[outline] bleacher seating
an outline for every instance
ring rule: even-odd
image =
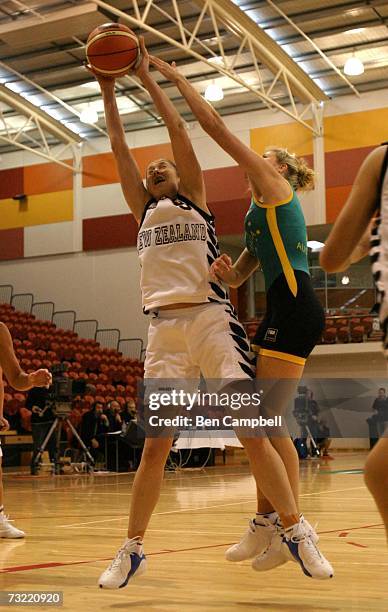
[[[382,335],[379,329],[378,319],[361,310],[353,310],[345,312],[338,311],[326,316],[325,323],[325,327],[320,344],[353,343],[381,340]],[[252,340],[258,326],[262,319],[258,318],[245,321],[244,325],[249,339]]]
[[[103,348],[93,339],[80,338],[74,331],[57,328],[52,322],[37,319],[30,313],[15,310],[11,304],[0,304],[0,320],[6,324],[12,336],[15,352],[23,369],[28,373],[43,367],[49,369],[63,362],[67,365],[66,375],[75,380],[82,379],[96,387],[96,396],[88,395],[75,398],[73,403],[74,421],[81,417],[83,412],[89,409],[94,401],[98,399],[104,403],[115,399],[122,404],[131,399],[136,399],[137,391],[137,380],[143,378],[143,365],[139,360],[126,358],[115,349]],[[24,423],[28,425],[28,411],[24,412],[26,394],[17,392],[6,383],[5,390],[5,411],[20,411]]]

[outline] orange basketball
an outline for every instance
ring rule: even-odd
[[[97,27],[89,35],[86,46],[86,55],[89,62],[96,71],[107,76],[122,76],[132,68],[136,62],[139,54],[139,44],[136,35],[126,26],[122,24],[112,23],[108,23]]]

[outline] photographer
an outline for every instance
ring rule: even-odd
[[[89,449],[95,461],[98,454],[104,452],[105,435],[109,432],[110,427],[108,417],[103,413],[104,407],[103,402],[96,401],[89,412],[84,413],[81,424],[81,437],[85,444]]]

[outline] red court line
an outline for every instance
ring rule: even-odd
[[[346,544],[352,545],[357,547],[364,548],[368,548],[368,546],[358,543],[354,542],[351,542],[347,541]]]
[[[93,563],[101,561],[111,561],[112,557],[107,558],[101,558],[83,561],[63,562],[55,562],[35,564],[20,566],[16,566],[5,568],[0,570],[0,573],[11,573],[23,571],[27,571],[37,569],[47,568],[68,566],[82,564]],[[198,547],[179,549],[165,549],[157,552],[147,553],[147,557],[157,555],[171,554],[171,553],[195,551],[204,549],[231,546],[234,542],[230,543],[225,543],[213,545],[207,545]]]
[[[322,534],[327,534],[347,531],[348,532],[361,529],[366,529],[375,527],[379,527],[383,525],[383,523],[379,523],[377,524],[373,524],[356,527],[331,530],[321,531],[317,533]],[[338,536],[341,537],[341,536],[342,535]]]
[[[113,559],[112,558],[100,558],[84,561],[62,562],[56,562],[35,564],[22,566],[16,566],[5,568],[0,570],[0,573],[11,573],[23,571],[27,571],[37,569],[68,566],[82,564],[93,563],[101,561],[110,561]],[[166,549],[152,553],[147,553],[147,556],[161,555],[174,553],[195,551],[220,547],[230,546],[236,542],[228,542],[230,543],[215,544],[179,549]],[[359,529],[365,529],[380,526],[383,524],[381,523],[377,524],[367,525],[347,529],[347,531],[351,531]],[[344,529],[337,529],[335,530],[323,531],[319,532],[319,535],[339,532],[343,533]],[[365,546],[352,543],[356,546],[364,547]]]

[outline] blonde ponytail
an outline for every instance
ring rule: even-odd
[[[314,188],[314,182],[315,172],[309,167],[304,159],[293,154],[284,148],[272,147],[268,147],[265,153],[273,153],[276,157],[278,164],[287,164],[287,171],[285,177],[296,191],[306,191]]]

